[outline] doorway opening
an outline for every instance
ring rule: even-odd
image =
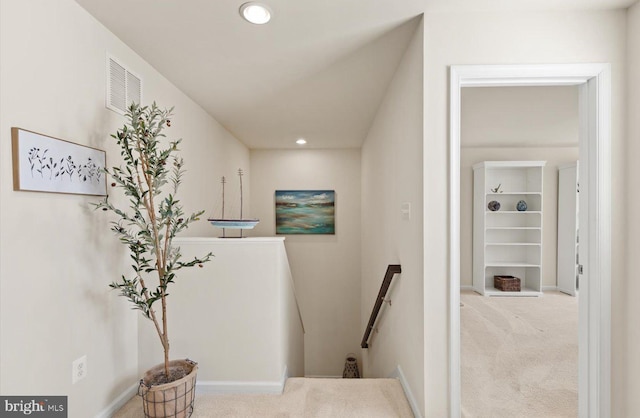
[[[523,86],[578,86],[579,92],[580,204],[581,246],[581,263],[583,267],[580,281],[578,382],[579,390],[579,417],[607,416],[610,410],[610,328],[611,214],[610,175],[611,161],[610,128],[611,124],[610,103],[610,66],[606,64],[558,64],[554,65],[481,65],[451,66],[450,71],[450,270],[450,416],[456,418],[461,414],[460,337],[460,143],[461,93],[462,87]]]
[[[579,149],[578,85],[546,87],[466,87],[462,89],[460,198],[461,362],[461,416],[482,416],[527,414],[533,416],[578,416],[578,299],[559,292],[561,284],[573,279],[575,289],[576,264],[570,265],[570,252],[578,247],[570,234],[577,235],[575,170]],[[564,180],[570,169],[563,167],[570,164],[574,170],[574,188]],[[573,218],[569,211],[572,202]]]

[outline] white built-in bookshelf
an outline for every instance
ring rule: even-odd
[[[476,292],[488,296],[538,296],[542,294],[543,178],[544,161],[484,161],[473,166],[474,172],[473,266],[473,287]],[[494,275],[509,275],[521,278],[521,291],[516,292],[498,290],[494,286]],[[499,210],[490,210],[488,204],[496,200],[500,205]],[[517,205],[520,200],[526,202],[527,210],[518,210]]]

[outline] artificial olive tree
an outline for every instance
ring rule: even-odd
[[[181,140],[174,140],[165,145],[163,131],[171,126],[170,118],[174,109],[162,110],[154,103],[150,106],[131,105],[126,111],[126,124],[112,136],[117,142],[124,165],[104,170],[114,182],[110,185],[123,191],[129,202],[128,208],[119,208],[113,205],[108,196],[95,206],[105,211],[111,211],[117,215],[117,220],[111,221],[111,229],[129,250],[133,274],[121,276],[120,280],[110,284],[111,288],[119,290],[144,316],[153,322],[164,351],[165,378],[167,382],[174,380],[169,374],[169,353],[170,347],[167,326],[167,292],[169,284],[174,283],[177,271],[185,267],[200,266],[211,259],[212,253],[186,262],[181,261],[180,249],[172,245],[173,238],[201,216],[204,211],[185,216],[177,194],[184,173],[183,160],[176,155]],[[161,314],[158,319],[156,302],[160,302]]]

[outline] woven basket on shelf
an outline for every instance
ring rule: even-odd
[[[521,281],[518,277],[503,275],[494,275],[494,287],[499,290],[504,291],[517,291],[517,292],[521,291]]]

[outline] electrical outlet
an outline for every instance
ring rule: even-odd
[[[74,384],[80,380],[86,377],[87,373],[87,359],[86,355],[85,355],[75,360],[72,364],[72,384]]]

